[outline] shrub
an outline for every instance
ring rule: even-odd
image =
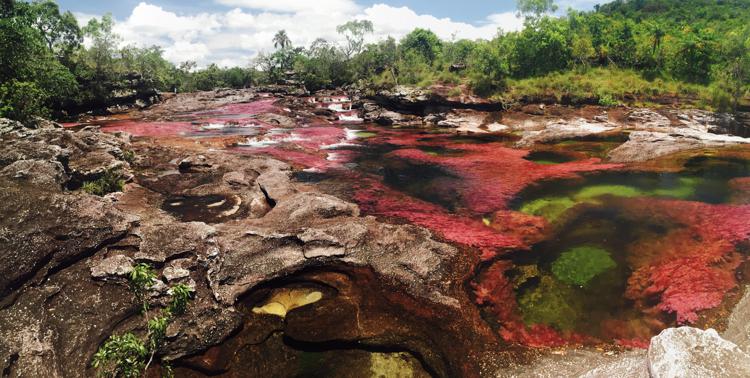
[[[614,107],[619,105],[619,101],[618,101],[610,94],[600,94],[598,99],[598,103],[602,106],[610,107]]]
[[[125,183],[121,178],[120,172],[116,170],[107,170],[101,177],[95,180],[84,182],[81,189],[90,194],[101,196],[111,193],[122,191]]]
[[[115,335],[110,337],[94,356],[92,366],[98,370],[100,376],[132,378],[140,377],[141,373],[145,366],[149,351],[145,344],[137,337],[131,333],[127,333],[120,336]]]
[[[151,266],[147,264],[136,264],[132,268],[128,278],[129,287],[141,309],[141,314],[145,317],[147,333],[143,339],[131,333],[110,336],[94,355],[92,365],[98,372],[100,376],[131,378],[142,376],[151,364],[157,351],[165,339],[167,327],[174,317],[184,313],[193,294],[193,289],[183,284],[176,285],[169,289],[170,302],[166,309],[162,310],[158,316],[150,317],[149,312],[150,307],[148,291],[156,282],[156,275]],[[162,369],[165,376],[172,376],[172,370],[169,364],[162,360]]]
[[[33,83],[29,82],[20,82],[12,79],[11,81],[0,85],[0,117],[9,118],[20,122],[26,124],[30,123],[35,117],[47,117],[49,113],[44,104],[47,98],[46,94]]]

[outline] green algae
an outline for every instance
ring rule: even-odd
[[[522,204],[518,211],[531,215],[540,216],[551,222],[558,220],[567,210],[581,203],[600,204],[602,197],[609,196],[624,198],[645,197],[661,197],[687,200],[696,196],[699,186],[703,184],[703,180],[698,177],[680,177],[670,186],[643,188],[633,185],[609,184],[600,184],[585,186],[565,196],[554,196],[539,198]]]
[[[628,198],[646,195],[646,192],[642,191],[635,187],[623,185],[594,185],[583,188],[573,197],[577,202],[584,202],[602,196],[609,195]]]
[[[583,305],[578,298],[573,288],[557,280],[551,276],[546,275],[541,277],[539,284],[536,288],[525,291],[518,299],[519,308],[523,316],[524,321],[527,325],[540,324],[545,324],[556,328],[560,330],[571,330],[575,328],[578,322],[578,316],[582,313]]]
[[[361,131],[359,131],[355,133],[355,134],[357,138],[365,139],[370,138],[377,136],[377,133],[373,132]]]
[[[520,209],[520,211],[526,214],[543,217],[549,221],[552,222],[558,218],[569,209],[575,206],[576,202],[567,197],[549,197],[547,198],[542,198],[534,200],[524,204]]]
[[[415,376],[414,368],[412,364],[410,363],[408,354],[404,353],[372,353],[370,357],[371,363],[370,370],[372,378],[410,378]]]
[[[616,262],[611,258],[609,252],[601,248],[588,246],[582,246],[564,252],[552,265],[552,272],[559,280],[565,283],[582,287],[587,285],[592,279],[604,272],[617,266]]]

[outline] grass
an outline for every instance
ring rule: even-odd
[[[623,102],[648,104],[657,100],[661,97],[677,97],[684,101],[693,102],[696,106],[710,108],[712,95],[709,87],[660,78],[649,80],[637,72],[629,69],[603,68],[593,68],[585,71],[577,70],[550,74],[545,76],[525,79],[512,79],[508,81],[508,87],[506,91],[497,95],[507,100],[517,101],[526,96],[539,97],[555,97],[559,102],[564,97],[574,98],[585,100],[595,100],[603,106],[613,106]]]

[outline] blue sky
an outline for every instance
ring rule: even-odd
[[[405,6],[421,14],[430,14],[439,18],[448,17],[457,21],[474,22],[483,20],[488,14],[511,11],[515,10],[515,0],[501,0],[497,1],[477,0],[450,1],[444,0],[431,1],[405,0],[387,0],[385,1],[357,1],[360,5],[369,6],[378,3],[384,3],[396,7],[401,7]],[[62,8],[70,11],[93,14],[101,14],[110,12],[117,17],[123,18],[127,17],[135,6],[143,0],[98,1],[94,0],[57,0]],[[148,2],[164,7],[169,10],[180,13],[190,13],[220,11],[225,11],[233,7],[210,1],[156,0]],[[303,1],[315,1],[313,0],[299,0]]]
[[[509,31],[519,30],[524,22],[515,15],[515,0],[485,1],[476,0],[432,1],[400,0],[212,0],[198,1],[172,0],[124,0],[112,1],[90,0],[58,0],[62,9],[72,11],[82,23],[106,13],[112,13],[116,22],[115,30],[123,39],[123,43],[141,46],[159,45],[164,49],[166,58],[173,62],[196,61],[201,67],[213,62],[223,66],[248,65],[260,52],[273,50],[272,37],[279,29],[285,29],[295,46],[307,46],[319,37],[333,43],[342,43],[342,38],[336,31],[336,26],[353,19],[366,19],[373,22],[375,31],[367,40],[376,41],[390,36],[399,38],[418,27],[431,29],[443,39],[490,39],[500,30]],[[578,9],[590,9],[597,0],[558,0],[561,10],[571,6]]]

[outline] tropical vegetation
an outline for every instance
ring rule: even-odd
[[[496,97],[509,102],[544,97],[573,103],[597,101],[606,106],[628,101],[646,102],[664,97],[677,98],[688,105],[731,111],[742,108],[750,87],[750,0],[618,0],[595,7],[592,11],[567,10],[563,15],[552,0],[518,0],[518,13],[525,18],[523,30],[510,32],[500,30],[479,40],[443,40],[430,30],[417,29],[398,40],[391,38],[369,43],[375,26],[367,20],[354,20],[338,27],[342,43],[318,39],[309,46],[294,46],[291,37],[282,29],[273,38],[274,51],[260,54],[245,67],[197,66],[195,62],[169,63],[159,46],[144,47],[128,46],[113,31],[114,20],[108,15],[80,27],[72,13],[62,12],[54,1],[3,0],[0,6],[0,116],[28,122],[36,117],[105,108],[120,99],[158,91],[181,92],[285,83],[303,85],[309,90],[348,86],[370,91],[402,84],[429,87],[435,84],[460,85],[480,95]]]

